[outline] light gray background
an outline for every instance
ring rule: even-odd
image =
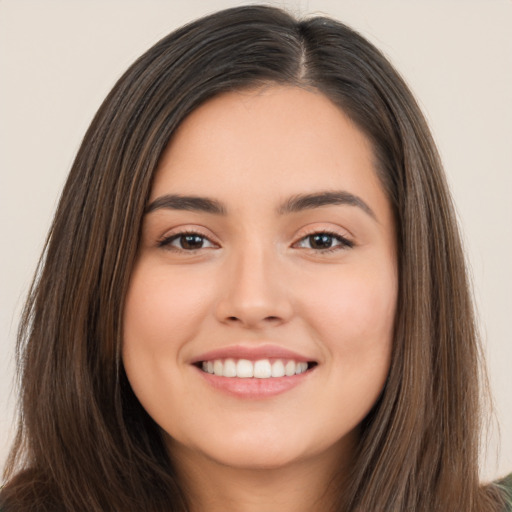
[[[512,1],[508,0],[328,0],[308,1],[270,1],[297,14],[326,13],[358,29],[384,51],[409,82],[427,116],[441,152],[457,204],[473,274],[475,291],[502,440],[492,428],[482,473],[484,480],[512,471],[512,342],[510,332],[512,307]],[[130,63],[158,39],[185,22],[218,9],[250,2],[223,0],[198,1],[120,0],[0,0],[0,220],[1,226],[0,283],[0,467],[4,462],[13,431],[12,422],[15,401],[14,382],[14,348],[17,319],[61,189],[82,137],[96,109],[113,84]]]

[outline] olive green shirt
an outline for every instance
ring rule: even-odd
[[[504,512],[512,512],[512,473],[506,477],[496,483],[502,490],[503,488],[506,498],[506,507]]]
[[[503,512],[512,512],[512,473],[506,477],[496,482],[496,485],[503,490],[506,498],[506,506]],[[0,512],[4,512],[3,509],[0,509]]]

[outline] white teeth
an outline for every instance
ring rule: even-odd
[[[237,362],[236,369],[237,377],[242,378],[249,378],[253,377],[254,373],[254,367],[252,362],[248,360],[242,359],[241,359]]]
[[[259,378],[267,378],[271,377],[271,364],[269,360],[265,359],[266,360],[259,360],[254,363],[254,377]]]
[[[291,360],[287,362],[285,366],[285,374],[286,376],[290,376],[295,375],[296,371],[296,365],[294,361]]]
[[[297,362],[295,373],[298,374],[302,373],[306,371],[308,366],[306,362],[299,362],[298,364]]]
[[[268,359],[262,359],[254,362],[249,360],[243,359],[236,360],[230,358],[223,360],[219,359],[206,361],[202,363],[202,370],[208,373],[224,377],[253,378],[266,379],[266,378],[290,376],[303,373],[308,370],[308,363],[304,362],[296,362],[292,360],[284,361],[278,358],[272,362]]]
[[[222,375],[225,377],[236,377],[237,373],[235,360],[231,359],[226,359],[224,362]]]
[[[271,372],[271,376],[274,377],[281,377],[285,376],[285,370],[284,363],[280,360],[276,360],[272,365]]]
[[[218,376],[222,376],[223,374],[223,362],[220,360],[215,360],[213,366],[213,370],[214,374]]]

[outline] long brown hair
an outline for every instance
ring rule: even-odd
[[[347,485],[340,489],[340,511],[494,511],[503,505],[496,487],[479,485],[478,458],[480,423],[480,352],[463,256],[453,208],[435,145],[415,100],[399,75],[376,48],[345,25],[321,16],[298,21],[277,8],[257,6],[227,9],[189,24],[165,37],[136,61],[119,80],[98,111],[87,132],[65,186],[21,321],[17,346],[21,387],[18,434],[6,468],[1,500],[9,512],[33,510],[148,511],[187,511],[186,502],[157,426],[136,399],[125,376],[120,355],[124,301],[137,249],[142,218],[159,158],[180,122],[203,102],[222,92],[271,83],[289,84],[320,90],[349,115],[373,143],[377,171],[395,212],[399,250],[399,292],[392,363],[383,394],[362,425],[358,454]]]

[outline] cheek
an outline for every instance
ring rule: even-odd
[[[174,272],[168,266],[155,264],[152,260],[147,259],[139,262],[133,271],[125,305],[123,324],[123,344],[122,355],[126,374],[134,392],[149,414],[161,425],[166,425],[181,402],[191,401],[192,397],[188,396],[188,389],[181,384],[183,382],[182,348],[187,342],[194,338],[203,326],[210,292],[205,286],[205,277],[189,271]]]
[[[305,321],[318,345],[324,352],[324,363],[322,391],[313,398],[319,411],[328,411],[328,421],[323,422],[322,435],[332,438],[351,431],[364,419],[376,402],[383,389],[389,370],[393,338],[397,293],[397,275],[392,260],[381,263],[370,261],[356,265],[339,266],[334,272],[332,267],[317,268],[314,280],[311,275],[299,285],[301,310],[299,314]]]
[[[389,358],[393,333],[397,294],[397,280],[394,270],[376,266],[367,268],[342,270],[337,276],[327,276],[322,280],[317,279],[315,287],[308,292],[309,299],[308,317],[333,358],[339,360],[343,366],[351,365],[378,364],[384,358],[386,362]]]
[[[167,270],[163,272],[142,263],[136,267],[132,277],[126,302],[124,320],[125,345],[136,346],[140,345],[140,349],[162,350],[169,351],[169,346],[178,349],[182,342],[193,336],[199,327],[199,320],[203,315],[208,302],[207,298],[208,294],[204,285],[205,281],[199,276],[194,276],[186,272],[177,273]]]
[[[136,266],[132,275],[125,305],[123,325],[123,345],[122,354],[124,366],[131,385],[142,404],[150,411],[158,413],[162,407],[158,397],[160,389],[179,390],[182,347],[200,331],[205,315],[205,309],[207,302],[204,281],[199,275],[195,277],[188,272],[173,272],[168,268],[143,259]]]

